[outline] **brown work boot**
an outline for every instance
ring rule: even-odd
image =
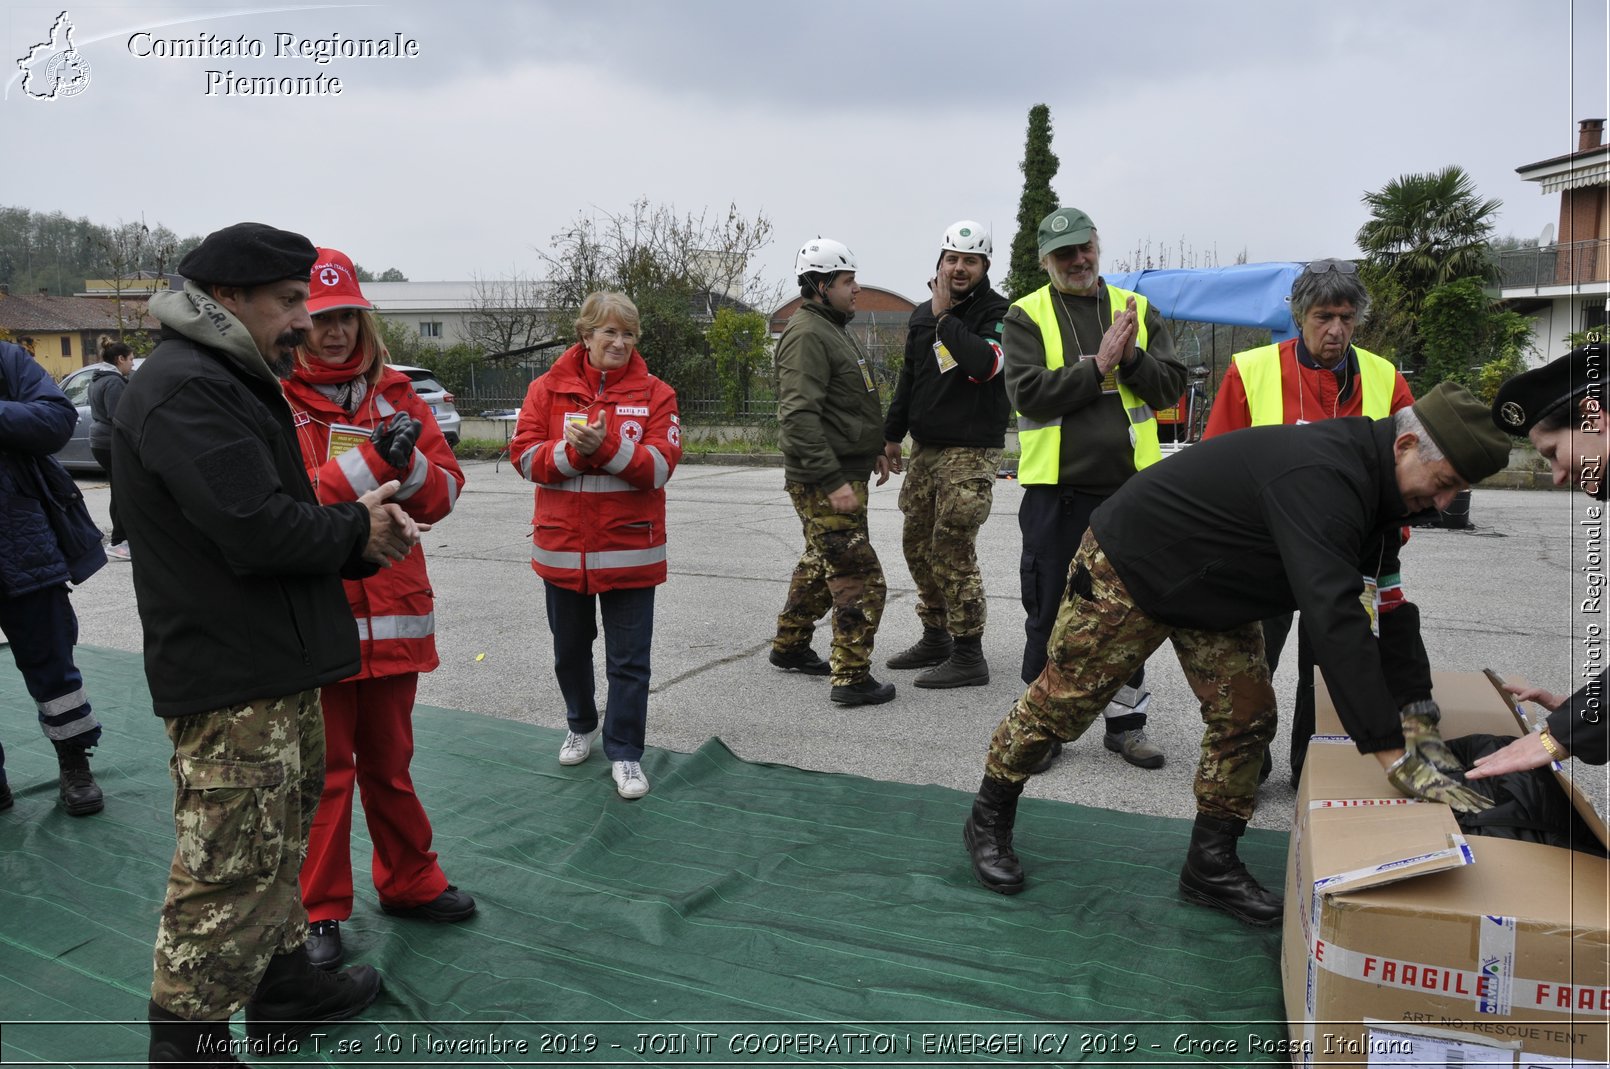
[[[952,654],[953,640],[946,630],[924,627],[922,638],[912,646],[886,660],[887,668],[903,670],[930,667],[944,663]]]
[[[941,689],[987,685],[990,679],[988,666],[981,649],[981,636],[955,638],[951,656],[941,664],[917,676],[913,682],[916,687],[930,689]]]

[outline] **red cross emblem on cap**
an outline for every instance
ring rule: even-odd
[[[336,287],[340,282],[340,275],[334,267],[326,265],[320,272],[319,278],[322,285],[329,287]]]

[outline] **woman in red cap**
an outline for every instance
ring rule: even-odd
[[[299,880],[312,931],[306,948],[313,964],[334,969],[343,959],[339,922],[350,917],[354,900],[350,842],[354,782],[361,794],[373,848],[372,876],[384,911],[390,914],[441,922],[464,920],[476,910],[473,897],[449,884],[431,848],[432,829],[410,778],[413,743],[411,719],[419,673],[437,667],[432,594],[420,545],[407,558],[367,579],[344,582],[359,633],[362,666],[354,676],[323,688],[327,773]],[[322,247],[311,272],[309,306],[313,327],[297,351],[295,370],[285,385],[309,476],[321,503],[350,501],[392,479],[402,484],[392,499],[422,524],[438,522],[452,510],[465,478],[427,405],[416,395],[407,376],[389,367],[370,302],[365,299],[348,256]]]

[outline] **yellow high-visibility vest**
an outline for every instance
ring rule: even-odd
[[[1283,392],[1278,343],[1238,353],[1232,359],[1238,370],[1248,402],[1250,426],[1276,425],[1284,423]],[[1354,351],[1358,354],[1362,395],[1362,414],[1374,420],[1390,415],[1397,374],[1396,367],[1385,359],[1355,346]]]
[[[1056,484],[1060,473],[1061,417],[1041,423],[1017,413],[1020,454],[1018,481],[1024,484]],[[1135,469],[1139,471],[1161,459],[1157,420],[1154,410],[1119,380],[1117,390],[1129,422]],[[1062,339],[1054,308],[1052,288],[1049,284],[1015,302],[1040,328],[1046,367],[1053,370],[1064,366]],[[1145,296],[1106,284],[1110,310],[1121,310],[1134,297],[1139,324],[1135,346],[1144,350],[1149,339],[1145,320],[1149,304]]]

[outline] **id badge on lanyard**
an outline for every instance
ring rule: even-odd
[[[1377,578],[1370,576],[1364,576],[1364,588],[1360,595],[1360,600],[1369,618],[1371,633],[1377,638],[1381,637],[1379,623],[1381,603]]]
[[[1101,391],[1104,395],[1109,394],[1114,394],[1118,393],[1117,364],[1107,371],[1101,378]],[[1081,355],[1080,360],[1096,360],[1094,355]]]
[[[863,376],[866,388],[868,392],[875,392],[876,386],[868,364],[866,358],[863,356],[857,358],[857,364]]]
[[[932,346],[939,372],[943,374],[958,366],[955,359],[943,342],[936,339]]]

